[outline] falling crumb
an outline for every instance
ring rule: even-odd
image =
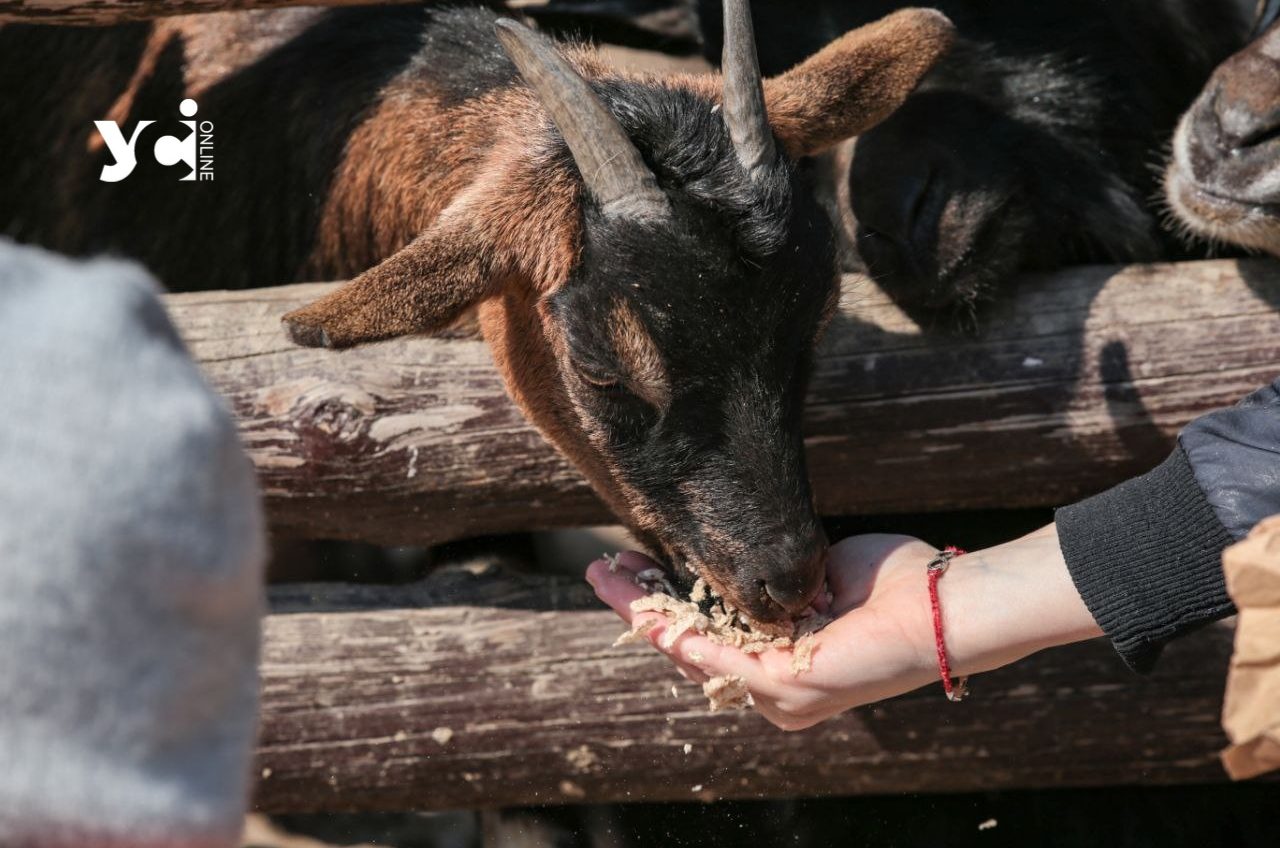
[[[709,702],[709,708],[711,712],[730,709],[741,710],[753,705],[752,697],[747,687],[745,679],[737,675],[721,675],[712,678],[703,684],[703,691]]]
[[[998,823],[994,817],[981,822],[978,826],[978,830],[983,831],[992,829],[996,827]]]
[[[679,694],[677,686],[674,683],[671,687],[671,693],[673,698],[678,698]]]
[[[584,789],[572,781],[566,780],[562,780],[559,785],[560,792],[566,796],[577,799],[581,799],[586,797],[586,793]]]
[[[1022,365],[1025,368],[1033,368],[1042,366],[1044,364],[1044,360],[1040,358],[1032,356],[1028,356],[1024,358]]]
[[[442,726],[432,731],[431,737],[439,744],[444,745],[450,742],[453,737],[454,733],[451,728]]]
[[[608,563],[608,569],[610,573],[616,573],[620,566],[620,558],[618,554],[605,552],[601,555]]]
[[[261,778],[265,780],[266,779],[270,778],[274,771],[269,767],[264,767],[261,772]]]
[[[396,732],[393,736],[393,741],[400,742],[407,740],[407,733],[402,730]]]
[[[702,791],[704,785],[700,784],[697,784],[691,787],[691,792],[696,793]]]
[[[586,772],[598,763],[598,756],[585,744],[566,753],[565,756],[566,760],[579,772]]]
[[[683,752],[687,755],[691,753],[693,746],[689,743],[685,743],[683,746]]]

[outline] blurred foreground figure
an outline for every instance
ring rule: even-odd
[[[257,694],[256,665],[262,604],[263,524],[256,483],[229,416],[186,353],[155,295],[156,287],[137,265],[105,260],[81,263],[0,241],[0,381],[6,410],[0,425],[0,769],[0,845],[69,847],[234,846],[243,822]]]

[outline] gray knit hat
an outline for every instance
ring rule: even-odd
[[[226,846],[235,844],[243,821],[255,720],[264,538],[259,493],[228,411],[204,381],[170,325],[150,277],[135,264],[106,260],[76,262],[0,240],[0,844],[7,846]]]

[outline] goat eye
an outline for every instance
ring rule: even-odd
[[[613,392],[622,390],[622,382],[616,377],[590,370],[579,366],[576,371],[580,379],[589,386],[601,392]]]

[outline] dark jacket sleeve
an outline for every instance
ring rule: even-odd
[[[1280,379],[1234,406],[1198,418],[1184,429],[1171,456],[1153,471],[1075,505],[1059,509],[1055,516],[1061,547],[1074,582],[1091,613],[1126,662],[1137,671],[1150,671],[1166,641],[1235,612],[1223,580],[1220,555],[1226,546],[1243,537],[1261,519],[1280,512]]]

